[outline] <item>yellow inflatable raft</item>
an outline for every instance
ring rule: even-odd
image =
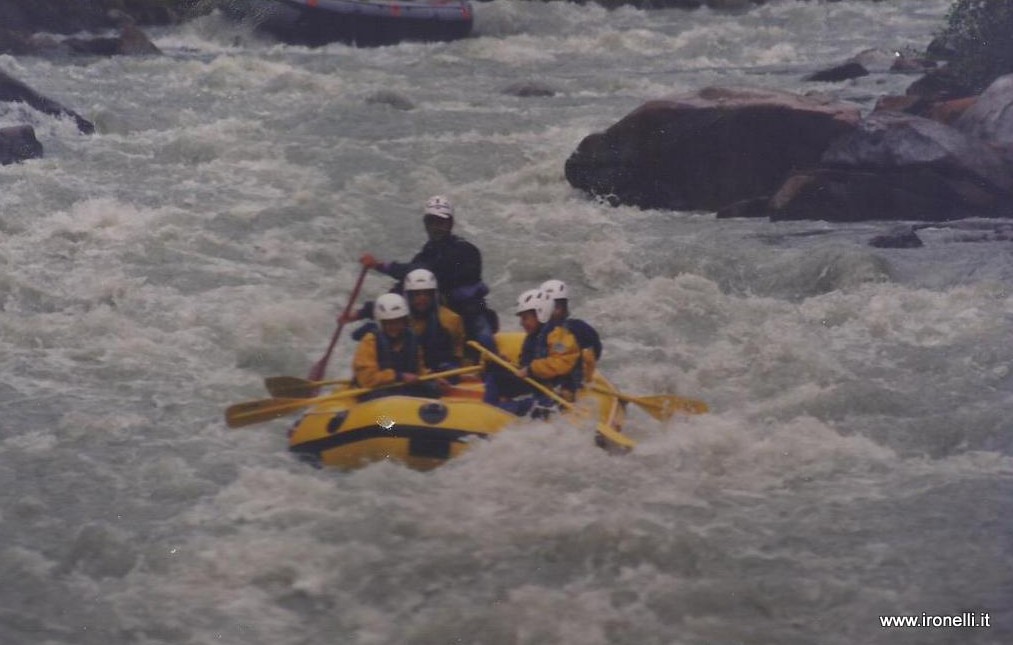
[[[421,470],[431,469],[464,452],[474,440],[489,438],[514,423],[526,421],[482,400],[483,388],[480,382],[460,384],[447,396],[436,399],[396,395],[360,402],[353,399],[337,399],[323,402],[309,409],[289,430],[289,447],[292,452],[314,464],[352,469],[378,461],[393,460]],[[625,417],[625,404],[611,394],[616,389],[599,373],[595,373],[594,383],[599,391],[584,390],[577,400],[577,408],[590,411],[595,422],[620,430]],[[521,332],[497,334],[497,343],[501,353],[515,360],[524,336]]]

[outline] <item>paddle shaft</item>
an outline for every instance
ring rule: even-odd
[[[345,324],[345,319],[350,313],[359,293],[365,278],[369,270],[367,266],[363,266],[359,274],[343,313],[339,319],[339,323],[331,338],[330,342],[324,355],[311,369],[307,378],[311,381],[318,381],[322,379],[325,373],[331,355]]]
[[[321,403],[408,385],[400,381],[371,388],[359,388],[341,391],[309,399],[280,399],[274,398],[243,402],[228,407],[225,414],[226,422],[229,427],[241,427],[275,419],[285,414]],[[451,370],[423,375],[418,378],[416,382],[422,382],[480,371],[481,366],[469,366]]]
[[[267,390],[273,397],[282,398],[310,398],[316,395],[320,387],[331,385],[347,385],[352,382],[348,379],[336,379],[320,381],[313,381],[291,376],[274,376],[265,378],[264,383]]]

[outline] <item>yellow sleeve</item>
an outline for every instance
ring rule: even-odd
[[[465,331],[463,321],[461,317],[450,309],[441,306],[438,311],[439,315],[440,323],[448,333],[450,337],[452,345],[452,354],[455,360],[459,364],[463,364],[465,341]]]
[[[391,369],[380,369],[378,358],[375,334],[369,333],[364,336],[357,348],[353,361],[353,371],[355,382],[362,387],[372,388],[395,382],[397,377],[395,370]]]
[[[568,374],[573,371],[581,357],[580,349],[573,334],[562,326],[558,326],[550,332],[547,339],[548,347],[548,357],[531,360],[530,370],[533,375],[541,379],[550,379]]]

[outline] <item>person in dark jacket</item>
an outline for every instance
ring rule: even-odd
[[[568,306],[569,300],[569,291],[565,282],[557,279],[552,279],[543,283],[539,288],[555,302],[551,320],[564,325],[575,337],[581,349],[583,365],[583,377],[585,382],[590,382],[593,377],[596,366],[601,357],[603,349],[599,334],[590,324],[583,320],[571,317]]]
[[[421,250],[407,263],[393,261],[383,262],[368,252],[359,259],[363,266],[381,272],[402,282],[410,271],[419,268],[426,268],[436,276],[442,303],[460,316],[464,322],[466,337],[470,340],[474,340],[491,349],[495,348],[493,335],[498,329],[498,321],[494,312],[487,307],[485,298],[490,291],[482,279],[482,258],[479,249],[471,243],[453,234],[454,210],[449,200],[442,196],[434,196],[427,201],[423,213],[423,220],[428,240]]]

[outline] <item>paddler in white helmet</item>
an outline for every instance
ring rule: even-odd
[[[415,269],[406,275],[404,281],[404,293],[409,305],[411,329],[422,346],[426,368],[433,372],[449,370],[462,366],[464,358],[465,336],[464,326],[460,316],[438,302],[438,283],[434,274],[427,269]]]
[[[590,324],[583,320],[570,317],[569,306],[570,295],[568,286],[562,280],[551,279],[544,282],[540,287],[554,302],[554,307],[551,319],[565,326],[575,337],[581,350],[583,362],[583,377],[585,382],[590,382],[593,376],[596,365],[600,359],[603,349],[599,334]]]
[[[428,394],[416,391],[424,384],[417,383],[419,376],[426,372],[422,347],[409,325],[409,305],[401,294],[388,293],[378,297],[373,306],[373,315],[380,327],[373,326],[364,333],[357,348],[353,361],[353,376],[355,385],[359,387],[372,388],[395,383],[402,383],[407,387],[387,389],[363,396],[362,400],[394,394]]]
[[[485,382],[485,401],[499,406],[519,415],[525,415],[536,402],[539,410],[546,410],[554,404],[550,399],[537,391],[521,379],[531,378],[555,390],[565,399],[573,401],[577,390],[583,384],[581,355],[579,346],[575,337],[565,326],[551,320],[554,303],[548,294],[539,289],[524,291],[518,298],[515,312],[526,334],[521,348],[519,362],[520,370],[516,376],[493,365],[488,366]]]

